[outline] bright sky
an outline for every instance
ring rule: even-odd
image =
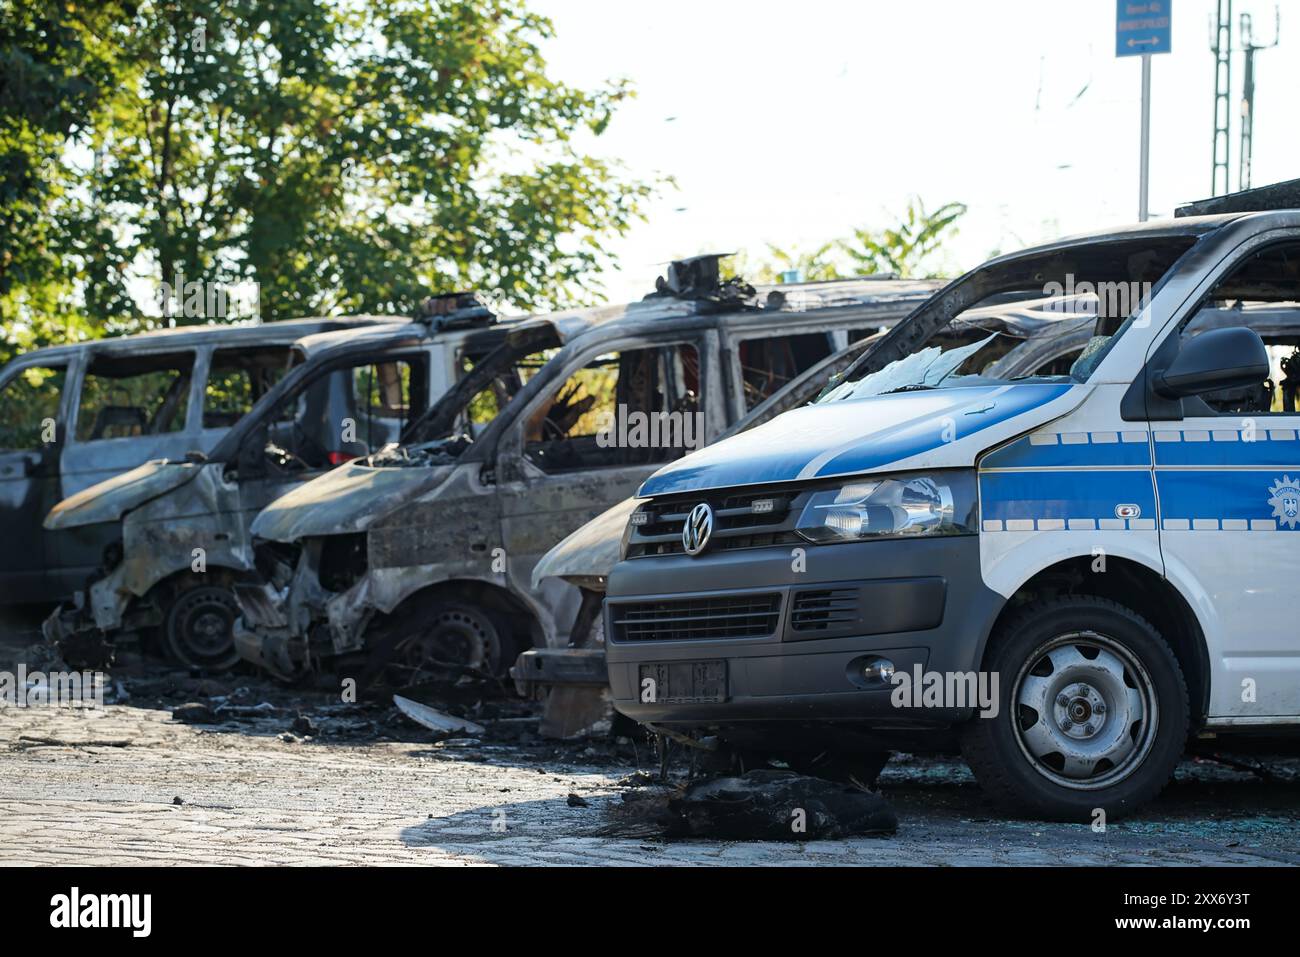
[[[956,199],[971,207],[946,258],[952,272],[971,267],[989,256],[1065,235],[1137,220],[1141,58],[1114,57],[1115,0],[803,0],[794,4],[769,0],[533,0],[533,8],[553,18],[558,36],[546,50],[557,77],[584,86],[627,75],[638,91],[593,147],[643,175],[672,174],[678,181],[651,209],[649,220],[615,245],[622,267],[606,281],[611,300],[632,300],[651,290],[660,262],[696,252],[816,245],[862,226],[888,226],[915,193],[931,208]],[[1178,203],[1210,195],[1214,63],[1209,47],[1215,0],[1167,0],[1173,7],[1173,53],[1154,57],[1150,207],[1154,216],[1168,216]],[[1281,45],[1257,54],[1253,186],[1300,176],[1300,124],[1296,123],[1295,97],[1300,81],[1300,2],[1283,0]],[[1233,26],[1242,12],[1253,14],[1256,43],[1273,41],[1275,4],[1261,0],[1235,0]],[[1232,188],[1236,190],[1242,55],[1233,53]]]

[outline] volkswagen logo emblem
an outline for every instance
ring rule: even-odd
[[[707,547],[713,528],[713,513],[711,507],[706,503],[696,504],[689,514],[682,532],[682,540],[685,552],[689,555],[694,556],[699,554]]]

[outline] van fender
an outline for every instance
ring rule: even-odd
[[[116,570],[121,569],[120,588],[132,595],[142,597],[164,580],[178,573],[196,573],[225,569],[239,573],[252,572],[255,567],[246,514],[240,510],[238,486],[225,479],[219,464],[204,467],[192,481],[127,513],[122,522],[123,560]]]
[[[1098,565],[1098,573],[1104,573],[1104,562],[1108,557],[1123,558],[1144,566],[1162,577],[1166,573],[1156,532],[1121,530],[1036,530],[1032,531],[982,531],[980,535],[980,555],[982,578],[989,588],[1009,599],[1038,573],[1068,559],[1089,558]]]

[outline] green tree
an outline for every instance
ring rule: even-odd
[[[53,29],[99,55],[112,71],[80,105],[85,120],[58,131],[43,214],[23,230],[49,229],[48,249],[71,266],[84,313],[114,329],[135,327],[139,311],[133,297],[177,276],[221,283],[258,282],[263,319],[358,311],[409,312],[428,292],[477,287],[525,308],[591,300],[598,290],[597,272],[611,260],[605,243],[636,221],[653,186],[629,175],[620,165],[584,153],[587,138],[602,132],[629,89],[621,81],[589,92],[550,79],[541,48],[553,27],[518,0],[465,0],[447,5],[410,0],[146,0],[137,4],[96,7],[94,15],[68,1],[45,4]],[[29,54],[35,42],[20,35],[6,49]]]
[[[67,2],[38,0],[22,3],[0,0],[0,315],[5,321],[6,342],[0,346],[0,361],[6,361],[14,349],[38,346],[86,335],[90,328],[74,294],[79,273],[71,252],[83,237],[78,227],[80,195],[61,172],[60,161],[69,140],[87,133],[90,114],[99,100],[100,90],[111,86],[112,57],[93,36],[115,12],[111,3],[84,13],[83,29],[73,24]]]
[[[768,243],[766,256],[754,257],[742,252],[731,261],[731,272],[757,283],[778,283],[787,271],[798,271],[803,281],[818,281],[856,276],[889,273],[905,278],[932,274],[927,263],[943,242],[956,234],[956,222],[967,210],[963,203],[947,203],[930,214],[919,198],[913,198],[898,225],[881,229],[859,228],[849,239],[834,239],[812,248],[781,247]]]
[[[944,240],[956,234],[956,221],[968,210],[964,204],[954,202],[945,204],[932,212],[927,212],[919,197],[912,197],[899,225],[881,230],[856,229],[853,238],[840,243],[841,248],[848,260],[852,274],[867,275],[885,272],[904,278],[915,277],[925,272],[925,262]]]
[[[783,273],[796,270],[804,281],[818,281],[842,278],[844,274],[838,257],[839,245],[835,240],[811,249],[798,249],[790,247],[779,247],[769,242],[766,257],[752,262],[745,256],[738,265],[737,272],[743,272],[746,279],[760,283],[779,283]]]

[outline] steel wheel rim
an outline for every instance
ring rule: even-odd
[[[1159,709],[1153,681],[1147,669],[1135,655],[1116,640],[1092,630],[1069,632],[1044,642],[1027,658],[1012,687],[1010,716],[1017,743],[1034,770],[1054,783],[1072,790],[1098,790],[1126,780],[1143,762],[1153,747],[1159,720]]]
[[[408,638],[398,646],[398,663],[415,676],[432,675],[442,670],[438,665],[447,663],[484,671],[489,663],[493,649],[488,627],[474,616],[457,611],[448,611],[440,614],[433,621],[429,631]]]
[[[184,651],[204,663],[222,662],[234,652],[233,630],[235,614],[232,598],[216,595],[211,590],[203,589],[187,595],[181,599],[176,615],[176,636]]]

